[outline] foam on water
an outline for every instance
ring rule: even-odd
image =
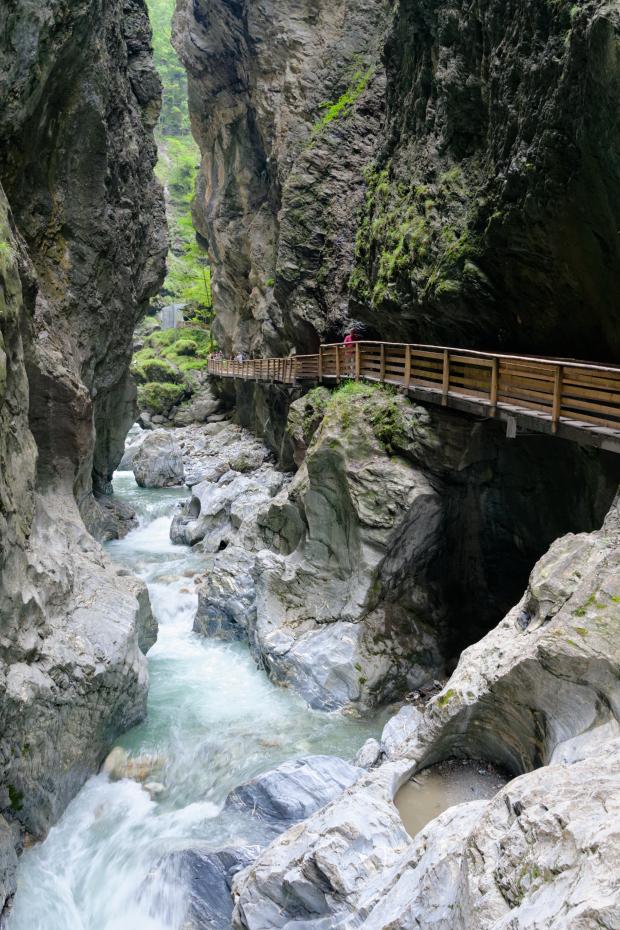
[[[182,930],[187,895],[176,865],[162,864],[164,854],[194,844],[211,847],[252,841],[251,826],[238,814],[221,810],[231,788],[286,759],[317,752],[335,753],[350,758],[369,735],[376,735],[382,720],[364,721],[311,711],[297,694],[273,686],[255,664],[246,646],[202,639],[191,631],[197,603],[192,572],[204,569],[204,556],[170,543],[169,528],[178,501],[187,498],[187,490],[146,491],[137,487],[130,472],[115,476],[115,490],[137,510],[141,524],[123,540],[108,544],[111,556],[145,578],[160,627],[158,641],[149,654],[150,687],[147,720],[118,740],[133,755],[149,754],[160,761],[154,779],[165,786],[154,801],[138,782],[127,780],[113,783],[103,774],[90,779],[42,844],[24,852],[20,865],[15,906],[9,922],[9,930]]]

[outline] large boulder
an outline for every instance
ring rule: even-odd
[[[382,753],[389,759],[395,758],[403,754],[403,745],[413,739],[418,730],[423,719],[423,714],[415,707],[406,705],[387,722],[382,732],[380,745]]]
[[[254,554],[238,546],[229,546],[214,557],[206,573],[205,579],[198,589],[198,606],[193,625],[194,631],[206,636],[231,641],[248,639],[255,625],[256,605],[256,598],[254,574],[256,561]]]
[[[211,385],[207,383],[198,386],[189,400],[172,411],[171,418],[175,426],[179,427],[197,423],[202,423],[208,420],[214,415],[219,414],[222,409],[222,402],[213,392]]]
[[[286,762],[275,769],[257,777],[234,790],[227,798],[226,806],[233,809],[245,811],[280,832],[294,823],[305,819],[338,796],[358,779],[363,770],[337,757],[327,756],[312,756]]]
[[[287,762],[270,771],[263,773],[232,791],[226,800],[225,812],[246,820],[253,844],[216,850],[200,847],[187,849],[167,856],[159,863],[156,874],[150,877],[164,886],[167,881],[183,884],[187,889],[186,912],[183,926],[190,930],[230,930],[233,905],[231,893],[234,876],[252,863],[270,841],[293,824],[314,813],[334,799],[357,780],[362,770],[337,757],[312,756]]]
[[[182,452],[173,435],[165,430],[156,430],[147,434],[133,460],[132,468],[136,481],[141,487],[150,488],[161,488],[182,486],[184,482],[184,470]]]
[[[134,424],[127,436],[123,456],[117,468],[118,471],[133,471],[133,463],[137,453],[141,447],[149,432],[141,428],[138,424]]]
[[[230,930],[233,907],[231,889],[234,876],[253,861],[260,851],[260,846],[242,846],[211,850],[207,848],[193,848],[173,853],[161,860],[149,878],[149,882],[155,882],[161,885],[163,895],[169,882],[177,886],[183,882],[185,911],[182,930]]]
[[[233,884],[235,903],[233,926],[238,930],[282,930],[298,923],[306,930],[410,930],[415,927],[443,930],[499,930],[509,927],[530,930],[571,930],[575,927],[614,927],[620,905],[620,888],[613,867],[620,853],[620,739],[607,743],[605,754],[571,765],[549,765],[512,781],[490,801],[474,801],[452,807],[424,827],[413,839],[406,834],[390,798],[398,781],[398,770],[387,765],[359,783],[326,808],[276,839]]]
[[[171,529],[171,538],[176,542],[192,545],[202,541],[204,551],[215,552],[224,544],[228,544],[235,539],[244,524],[246,528],[254,530],[257,514],[282,486],[285,479],[283,475],[270,465],[264,465],[246,475],[234,470],[227,471],[215,482],[206,480],[193,487],[191,499],[183,512],[174,518]]]

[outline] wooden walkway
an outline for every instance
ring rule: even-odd
[[[517,432],[530,431],[553,434],[586,445],[620,453],[620,366],[599,365],[569,360],[498,354],[435,346],[357,341],[353,347],[339,344],[321,346],[318,354],[242,361],[209,360],[208,371],[212,376],[293,385],[305,383],[332,384],[348,379],[362,380],[393,385],[419,401],[457,409],[478,416],[499,418],[507,423],[507,435],[513,439]]]

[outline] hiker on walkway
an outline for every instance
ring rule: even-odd
[[[351,378],[354,374],[355,352],[355,344],[357,340],[357,335],[354,329],[350,329],[346,334],[344,339],[346,370]]]

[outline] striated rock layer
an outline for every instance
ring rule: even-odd
[[[156,154],[151,132],[159,111],[159,82],[150,60],[150,29],[142,0],[40,4],[28,1],[4,4],[0,12],[0,719],[1,810],[6,818],[38,836],[45,832],[88,775],[95,770],[117,733],[144,716],[146,695],[146,663],[140,651],[152,645],[154,633],[147,592],[142,584],[114,568],[84,527],[99,531],[103,519],[92,493],[107,491],[135,405],[127,374],[133,327],[162,277],[166,244],[161,192],[152,174]],[[10,852],[0,858],[2,905],[12,889]]]

